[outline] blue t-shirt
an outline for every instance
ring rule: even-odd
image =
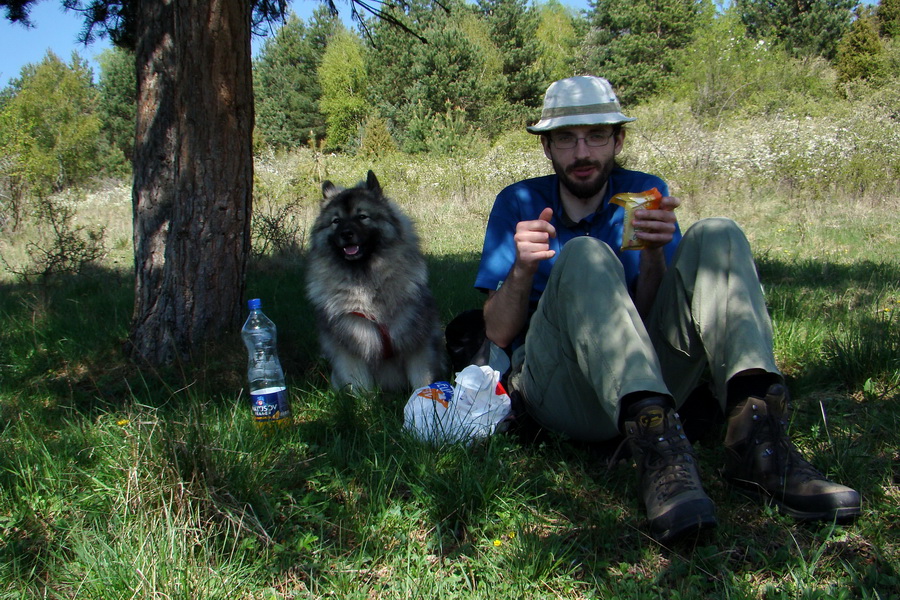
[[[534,279],[531,296],[532,307],[536,304],[545,288],[553,265],[563,245],[576,236],[589,235],[605,242],[614,250],[623,264],[627,284],[632,292],[639,272],[640,251],[620,251],[623,232],[624,208],[609,202],[613,195],[620,193],[637,193],[656,187],[663,196],[668,196],[668,186],[659,177],[636,171],[617,168],[610,174],[609,184],[599,210],[578,223],[566,225],[559,193],[559,180],[555,174],[521,181],[507,187],[498,194],[489,217],[480,264],[474,287],[487,291],[499,289],[514,264],[516,253],[514,237],[517,224],[522,221],[535,220],[547,206],[553,209],[552,225],[556,228],[557,237],[550,239],[550,248],[556,251],[555,257],[541,262]],[[668,265],[682,236],[677,224],[673,240],[663,249]]]

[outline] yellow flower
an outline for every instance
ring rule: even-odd
[[[127,419],[121,419],[117,421],[117,425],[122,426],[123,426],[127,425],[130,421]]]
[[[502,541],[500,539],[496,539],[493,541],[493,545],[496,547],[498,547],[502,545]]]

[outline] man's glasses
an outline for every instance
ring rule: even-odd
[[[563,132],[550,134],[551,144],[559,149],[570,149],[575,148],[579,140],[583,139],[588,147],[602,147],[608,144],[614,135],[615,131],[606,131],[604,132],[592,132],[583,137],[579,137],[572,133]]]

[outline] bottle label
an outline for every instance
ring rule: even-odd
[[[276,422],[289,419],[291,415],[286,388],[280,387],[278,388],[267,388],[251,392],[250,398],[252,411],[254,420],[258,423]]]

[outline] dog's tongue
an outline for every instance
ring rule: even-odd
[[[347,246],[343,248],[344,253],[348,256],[352,256],[356,255],[359,251],[359,246],[357,245],[350,245],[352,246]]]

